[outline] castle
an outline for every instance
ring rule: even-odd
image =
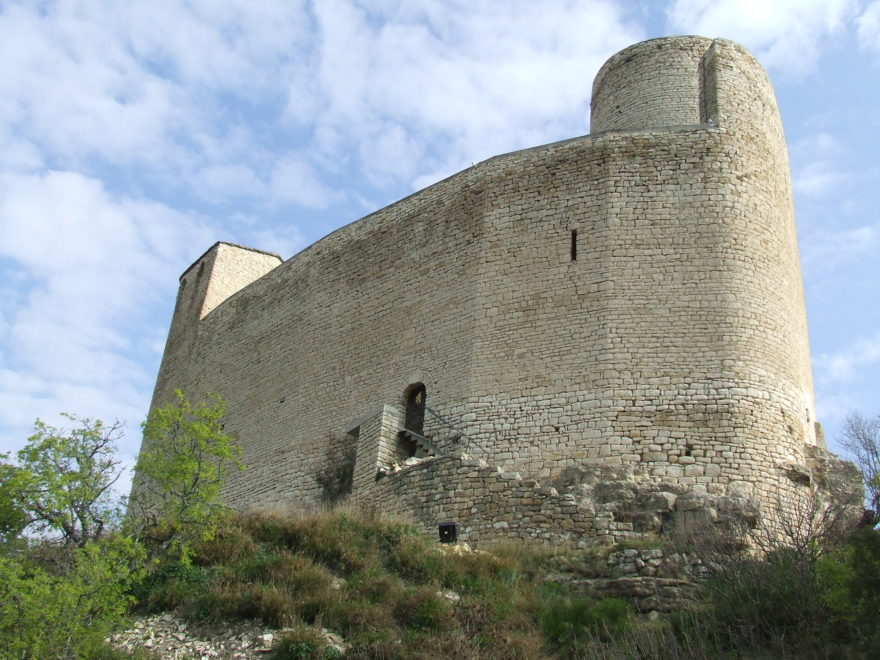
[[[290,259],[222,242],[214,245],[183,274],[152,405],[161,405],[179,387],[191,397],[217,391],[228,403],[227,429],[242,445],[245,469],[225,485],[224,497],[235,508],[295,508],[340,498],[409,516],[427,529],[454,520],[461,540],[527,538],[587,544],[598,538],[667,533],[716,520],[723,510],[754,516],[823,488],[839,465],[817,438],[808,341],[786,148],[773,90],[762,68],[745,49],[731,41],[690,36],[655,39],[628,47],[608,60],[594,79],[590,135],[490,158],[330,234]]]

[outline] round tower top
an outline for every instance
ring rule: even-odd
[[[736,54],[736,66],[740,74],[767,79],[761,67],[743,47],[728,40],[693,36],[676,36],[653,39],[632,45],[609,58],[598,72],[592,87],[591,132],[656,128],[718,122],[718,96],[715,52],[717,47]]]

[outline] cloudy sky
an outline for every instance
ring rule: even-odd
[[[139,444],[138,426],[147,410],[181,272],[217,239],[291,255],[334,229],[489,156],[588,133],[589,87],[603,60],[634,41],[671,34],[695,34],[739,40],[759,58],[774,82],[789,144],[810,328],[819,416],[832,441],[848,411],[880,412],[880,314],[877,289],[880,259],[880,0],[311,0],[0,0],[0,370],[0,451],[16,450],[25,441],[37,416],[54,424],[61,410],[128,424],[122,451],[129,462]]]

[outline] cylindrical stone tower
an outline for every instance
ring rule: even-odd
[[[805,465],[809,446],[817,443],[806,319],[795,230],[787,153],[773,90],[762,68],[744,48],[727,40],[696,37],[671,37],[638,43],[609,58],[594,80],[592,104],[592,136],[628,133],[644,152],[633,156],[653,161],[621,186],[622,206],[632,219],[618,236],[609,235],[611,253],[620,247],[651,258],[636,269],[612,262],[610,275],[618,298],[609,322],[621,348],[616,366],[662,378],[657,408],[639,420],[651,419],[658,426],[673,418],[697,420],[689,439],[687,456],[678,456],[672,475],[692,475],[722,494],[730,484],[744,481],[761,501],[776,501],[797,486],[784,478],[785,466]],[[616,425],[615,435],[635,438],[639,431],[623,422]],[[655,155],[669,146],[679,157],[663,164]],[[692,152],[684,155],[678,146],[688,135]],[[662,333],[648,353],[645,338]],[[661,314],[645,308],[652,296]]]

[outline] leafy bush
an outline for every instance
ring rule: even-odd
[[[127,591],[130,583],[140,577],[137,567],[143,559],[143,550],[130,540],[122,537],[112,537],[100,543],[89,543],[80,548],[68,550],[70,563],[60,571],[53,571],[24,557],[0,557],[0,657],[28,659],[77,658],[103,658],[106,650],[104,639],[114,625],[123,618],[132,600]]]
[[[344,636],[353,657],[424,657],[462,653],[470,657],[515,658],[540,656],[541,638],[535,632],[534,617],[538,609],[531,585],[522,581],[524,573],[518,560],[481,553],[450,555],[410,527],[387,519],[340,510],[287,519],[276,516],[235,516],[212,540],[194,543],[191,561],[157,571],[146,583],[148,591],[141,600],[147,607],[167,606],[192,619],[258,618],[269,625],[293,627],[298,632],[276,649],[280,657],[322,657],[325,649],[309,631],[321,625]],[[241,555],[226,547],[227,542],[245,545],[249,552]],[[443,594],[443,590],[454,590],[457,595]]]
[[[452,608],[449,602],[437,593],[436,589],[432,589],[428,587],[419,587],[398,603],[395,614],[398,621],[406,628],[418,630],[438,630],[448,627],[451,623],[450,619]]]
[[[271,660],[285,660],[304,659],[329,660],[342,657],[340,653],[328,645],[325,639],[312,628],[305,626],[298,626],[285,632],[279,642],[277,642],[268,657]]]
[[[138,521],[144,538],[184,561],[191,557],[193,543],[212,539],[227,512],[220,499],[221,485],[229,474],[243,467],[238,460],[241,450],[230,435],[223,432],[224,402],[216,393],[210,402],[191,403],[178,388],[173,403],[154,409],[143,425],[143,447],[136,463],[136,496],[132,498],[130,510]]]

